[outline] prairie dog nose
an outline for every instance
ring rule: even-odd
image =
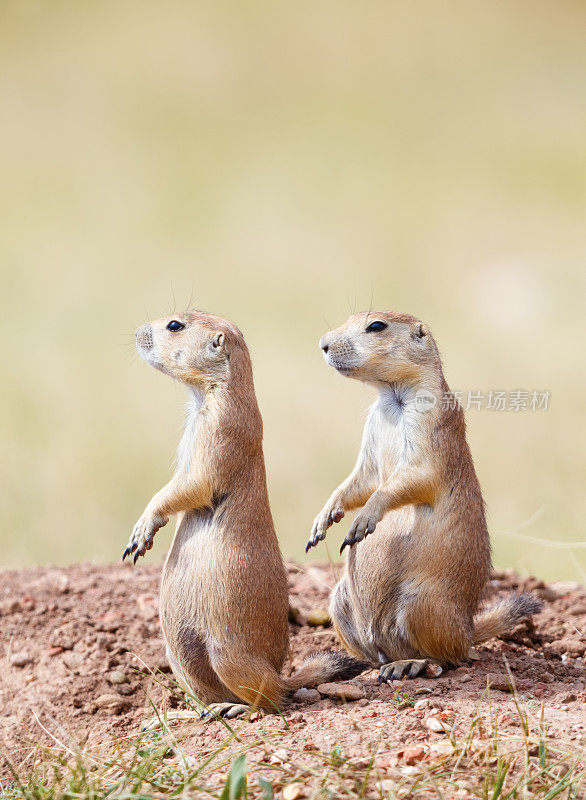
[[[319,342],[319,347],[324,351],[322,352],[327,353],[329,348],[329,345],[327,341],[325,336],[322,336]]]
[[[145,350],[149,350],[153,348],[154,342],[153,334],[151,325],[149,323],[145,323],[138,328],[135,334],[137,346]]]

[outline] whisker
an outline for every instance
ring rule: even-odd
[[[345,290],[348,310],[350,314],[353,314],[352,306],[348,289],[347,287]]]
[[[172,279],[170,283],[171,285],[171,292],[173,300],[173,305],[172,309],[170,312],[171,316],[172,315],[176,313],[176,298],[175,294]]]
[[[193,281],[192,283],[191,290],[189,299],[187,307],[187,310],[191,310],[192,302],[193,298],[194,288]]]

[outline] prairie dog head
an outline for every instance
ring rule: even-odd
[[[228,381],[233,373],[234,361],[250,364],[247,348],[242,335],[238,328],[224,318],[198,311],[186,311],[143,324],[136,332],[136,346],[141,357],[155,368],[190,386],[205,390],[208,386]]]
[[[438,373],[441,368],[438,351],[432,335],[423,323],[410,315],[393,312],[371,312],[354,313],[343,325],[325,334],[320,340],[319,345],[323,352],[326,362],[343,375],[366,382],[378,384],[401,383],[416,383]]]

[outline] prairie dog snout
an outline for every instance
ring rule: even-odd
[[[148,351],[152,349],[154,345],[154,339],[152,329],[150,323],[145,323],[138,328],[135,334],[136,340],[137,348],[142,355],[142,351]]]

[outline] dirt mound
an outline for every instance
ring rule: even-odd
[[[96,744],[137,730],[144,716],[153,716],[152,706],[178,707],[177,699],[160,683],[147,676],[150,669],[169,673],[157,612],[160,567],[141,564],[136,567],[77,565],[62,569],[49,568],[3,571],[0,605],[3,668],[0,683],[0,744],[14,765],[25,759],[32,743],[70,734],[80,743]],[[401,707],[378,758],[388,757],[389,765],[416,759],[444,735],[454,717],[464,722],[479,714],[478,705],[489,678],[492,704],[502,730],[520,725],[507,682],[505,658],[529,714],[539,715],[544,702],[550,732],[575,744],[584,743],[586,684],[584,657],[586,646],[586,589],[570,582],[546,585],[533,578],[522,578],[509,571],[496,575],[489,588],[489,597],[508,590],[535,591],[544,601],[543,611],[530,623],[519,626],[504,640],[495,640],[473,651],[471,663],[434,679],[420,678],[405,683],[401,688],[378,684],[375,670],[328,690],[309,692],[303,702],[290,702],[283,714],[288,725],[280,744],[302,750],[343,748],[347,755],[359,759],[371,753],[370,745],[381,736],[379,718],[391,702]],[[291,627],[292,661],[285,667],[288,675],[309,652],[339,647],[332,629],[319,624],[335,579],[329,565],[304,567],[288,564],[292,606],[296,607]],[[198,753],[213,749],[226,733],[220,722],[194,725],[191,737]],[[279,716],[255,714],[249,727],[259,732],[284,725]]]

